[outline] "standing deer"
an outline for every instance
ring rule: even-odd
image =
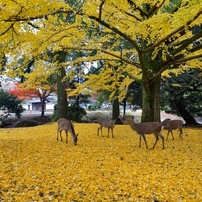
[[[130,117],[124,122],[128,124],[129,124],[131,128],[137,132],[139,136],[139,147],[141,147],[141,140],[143,137],[147,150],[148,148],[148,147],[145,134],[151,134],[153,133],[156,139],[156,140],[152,148],[153,149],[154,149],[159,139],[159,136],[162,140],[162,145],[163,145],[162,149],[164,149],[164,138],[161,133],[162,128],[162,124],[158,122],[151,122],[139,123],[135,124],[133,119]]]
[[[57,134],[57,141],[59,136],[58,133],[60,133],[61,142],[62,141],[63,141],[61,133],[63,129],[64,130],[66,134],[66,144],[68,141],[68,132],[70,133],[72,137],[72,141],[74,145],[77,145],[78,138],[78,134],[75,134],[74,126],[73,126],[72,122],[64,118],[61,118],[57,120],[58,125]]]
[[[125,123],[125,121],[129,118],[133,119],[133,121],[135,117],[132,115],[125,115],[123,116],[119,115],[118,117],[124,125]]]
[[[97,136],[99,136],[99,132],[100,130],[103,138],[102,128],[105,127],[108,129],[108,136],[106,137],[109,137],[109,132],[111,128],[112,138],[114,138],[113,129],[115,125],[115,121],[117,120],[111,120],[107,118],[100,118],[98,119],[98,123],[100,126],[98,128],[97,132]]]
[[[162,122],[163,127],[164,125],[164,130],[165,128],[168,132],[167,133],[167,139],[165,140],[168,140],[168,136],[170,132],[172,135],[173,141],[174,139],[174,138],[172,130],[175,130],[179,128],[180,132],[179,137],[181,139],[183,139],[183,130],[182,132],[183,121],[181,120],[172,120],[168,118],[166,119]]]

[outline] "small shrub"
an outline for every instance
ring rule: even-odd
[[[84,108],[80,107],[81,106],[72,105],[67,107],[68,115],[67,119],[72,120],[76,122],[82,122],[82,117],[86,115],[87,113]],[[52,119],[54,121],[56,121],[58,118],[58,114],[57,105],[55,105],[54,108],[54,113]]]

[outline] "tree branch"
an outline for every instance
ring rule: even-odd
[[[185,29],[185,25],[184,25],[180,27],[169,34],[165,37],[163,38],[155,44],[153,44],[153,45],[149,47],[142,51],[145,52],[143,53],[149,52],[154,49],[154,48],[158,46],[162,43],[166,41],[174,35],[179,32]],[[191,20],[187,22],[187,26],[189,25],[202,14],[202,11],[199,11],[192,20]]]
[[[99,20],[101,20],[102,16],[102,9],[105,2],[105,0],[102,0],[99,8]]]
[[[202,30],[200,31],[189,39],[187,40],[185,40],[185,41],[181,46],[170,53],[170,55],[174,56],[175,55],[182,51],[183,50],[189,45],[195,41],[196,40],[200,38],[201,36],[202,38]]]
[[[200,55],[191,56],[186,58],[176,60],[172,60],[168,61],[161,65],[159,69],[161,70],[155,75],[155,77],[163,73],[169,66],[176,65],[184,64],[189,61],[192,60],[202,58],[202,54],[198,54]]]
[[[165,2],[165,0],[163,0],[159,6],[158,7],[156,6],[159,2],[159,1],[155,3],[155,4],[149,11],[148,15],[151,17],[155,14],[157,13],[157,12],[162,6]]]
[[[116,28],[111,26],[105,22],[101,20],[100,19],[95,17],[96,16],[87,16],[91,19],[92,19],[101,24],[105,27],[111,30],[117,34],[118,35],[122,37],[128,41],[130,42],[130,43],[136,50],[140,55],[141,51],[138,46],[132,39],[122,32]]]
[[[15,23],[12,23],[5,31],[0,34],[0,36],[2,36],[11,29],[12,29]]]

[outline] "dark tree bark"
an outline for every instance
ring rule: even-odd
[[[198,124],[194,118],[189,112],[190,111],[187,111],[185,106],[182,100],[176,100],[175,103],[178,110],[180,114],[185,121],[187,125],[198,125]]]
[[[42,90],[42,92],[41,94],[38,90],[38,96],[40,97],[41,105],[41,116],[42,118],[45,114],[45,113],[46,107],[45,109],[47,97],[50,95],[51,91],[47,90],[49,91],[45,90]]]
[[[76,106],[75,111],[76,109],[75,113],[77,118],[78,119],[80,111],[79,113],[79,101],[80,97],[78,96],[76,96],[76,104],[75,102]]]
[[[160,122],[160,90],[161,76],[160,76],[154,80],[150,80],[149,84],[147,85],[143,84],[143,92],[142,109],[142,116],[141,121],[143,122],[156,121]]]
[[[116,124],[121,124],[120,118],[119,120],[118,117],[120,113],[119,107],[119,103],[118,99],[114,99],[112,107],[113,107],[112,110],[112,118],[113,120],[116,119]]]
[[[126,115],[126,101],[127,101],[125,97],[123,100],[123,115]]]
[[[43,117],[45,113],[45,102],[46,98],[44,97],[42,97],[41,102],[41,117]]]
[[[58,105],[58,118],[66,118],[68,117],[67,110],[68,103],[67,102],[67,94],[65,88],[66,90],[66,82],[62,80],[66,75],[65,69],[64,68],[60,68],[60,71],[57,76],[57,89]]]

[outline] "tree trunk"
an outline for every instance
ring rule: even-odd
[[[44,117],[45,111],[45,103],[46,97],[42,97],[41,102],[41,117]]]
[[[113,120],[116,119],[116,124],[121,124],[120,118],[119,120],[118,117],[120,113],[119,107],[119,103],[118,99],[114,99],[112,107],[113,107],[112,112],[112,118]]]
[[[46,99],[45,94],[46,92],[41,93],[40,90],[37,90],[38,96],[40,98],[41,106],[41,117],[43,117],[45,113],[45,101]]]
[[[156,121],[160,122],[160,90],[161,76],[159,76],[159,77],[154,80],[156,81],[150,80],[150,81],[148,85],[144,84],[143,87],[143,92],[142,109],[142,114],[141,121],[144,122]]]
[[[194,118],[189,112],[190,111],[187,111],[184,104],[182,100],[176,100],[175,103],[178,110],[182,117],[185,121],[187,125],[196,125],[198,124]]]
[[[75,108],[76,112],[75,110],[76,118],[78,121],[79,119],[79,112],[80,114],[79,109],[79,98],[80,100],[79,96],[76,96],[76,104],[75,102],[76,106]]]
[[[123,115],[126,115],[126,98],[124,98],[123,103]]]
[[[58,69],[60,70],[60,71],[57,76],[57,89],[58,105],[58,118],[66,118],[68,117],[67,110],[67,104],[68,106],[67,99],[67,94],[65,88],[66,90],[66,82],[64,81],[63,80],[66,75],[65,69],[63,68]]]

